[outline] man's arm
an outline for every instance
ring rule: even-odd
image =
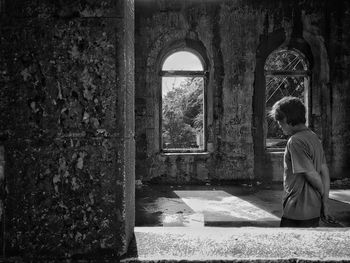
[[[324,188],[324,195],[325,201],[328,201],[330,185],[330,181],[329,170],[327,164],[323,163],[321,167],[321,175],[322,181]]]
[[[324,187],[322,179],[320,175],[317,171],[313,170],[314,171],[306,172],[305,171],[305,176],[307,181],[311,184],[311,186],[315,189],[320,193],[323,198],[324,194],[324,191],[325,187]]]
[[[323,210],[322,212],[324,217],[327,218],[328,216],[328,202],[330,186],[330,179],[328,166],[325,162],[321,167],[321,176],[323,185],[324,189],[323,187],[324,192],[322,196],[322,204]]]
[[[320,174],[315,171],[315,170],[311,172],[306,172],[305,175],[306,179],[311,185],[314,188],[321,194],[322,200],[322,212],[321,216],[324,218],[328,218],[329,217],[328,206],[328,202],[330,185],[330,181],[329,172],[327,164],[322,164]]]

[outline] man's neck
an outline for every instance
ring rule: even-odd
[[[306,130],[309,128],[304,124],[298,124],[292,127],[293,131],[292,129],[293,134],[294,134],[301,131]]]

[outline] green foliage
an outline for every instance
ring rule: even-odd
[[[162,126],[163,148],[197,148],[196,138],[198,134],[203,132],[203,100],[204,96],[203,91],[203,77],[188,77],[177,86],[175,86],[163,96],[162,105],[162,114],[163,118],[162,122]]]

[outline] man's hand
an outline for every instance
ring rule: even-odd
[[[328,202],[322,202],[321,213],[321,219],[324,223],[328,225],[331,225],[344,226],[329,214],[329,209]]]
[[[329,216],[329,211],[328,202],[322,202],[321,213],[321,217],[322,221],[324,219],[328,220],[327,219]]]

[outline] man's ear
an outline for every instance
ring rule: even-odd
[[[290,125],[290,126],[294,127],[295,125],[292,124],[290,120],[289,122],[286,118],[286,124]]]

